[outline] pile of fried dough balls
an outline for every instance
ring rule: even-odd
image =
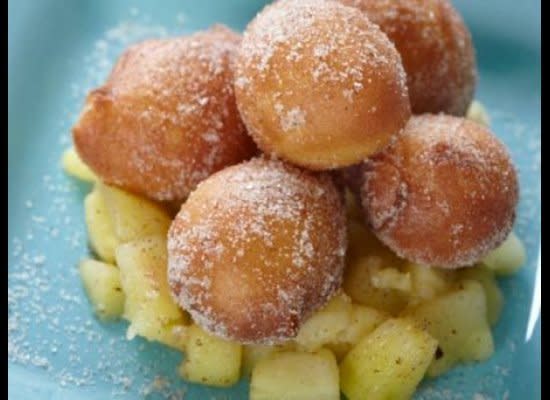
[[[469,31],[447,0],[279,0],[265,7],[247,27],[242,36],[220,25],[189,36],[145,41],[125,50],[104,85],[89,94],[83,111],[72,132],[78,155],[103,182],[152,199],[181,207],[168,232],[168,280],[173,297],[206,332],[242,343],[274,344],[295,336],[305,319],[328,302],[342,284],[347,241],[344,189],[349,188],[360,200],[365,221],[374,235],[400,257],[424,265],[447,269],[471,266],[503,241],[512,229],[518,197],[517,175],[504,145],[485,127],[463,117],[473,98],[476,81],[475,55]]]

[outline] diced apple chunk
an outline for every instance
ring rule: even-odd
[[[324,349],[316,353],[292,352],[282,352],[273,354],[259,362],[253,370],[250,387],[250,400],[340,400],[338,368],[334,355],[329,351]]]
[[[379,288],[374,286],[372,280],[372,271],[379,271],[380,258],[376,256],[366,256],[349,262],[345,270],[343,288],[345,292],[352,298],[354,302],[388,312],[394,315],[398,314],[407,304],[410,293],[393,288]]]
[[[71,148],[66,150],[63,154],[62,159],[62,166],[66,173],[81,180],[89,182],[93,182],[97,180],[97,177],[85,163],[83,162],[74,148]]]
[[[334,341],[328,344],[328,346],[334,353],[338,360],[341,360],[349,351],[357,343],[365,336],[374,330],[374,329],[391,316],[381,311],[368,307],[356,304],[352,304],[352,308],[350,322],[348,326],[342,331]]]
[[[347,354],[340,366],[341,389],[349,400],[383,400],[390,399],[395,400],[410,399],[432,360],[437,347],[437,341],[426,332],[416,327],[414,322],[399,318],[387,320],[366,336]]]
[[[437,354],[428,371],[429,376],[437,376],[447,371],[458,362],[479,361],[488,359],[492,354],[494,350],[493,340],[487,319],[487,309],[484,288],[476,281],[467,280],[462,282],[457,290],[421,305],[413,309],[407,310],[406,315],[418,322],[419,326],[425,329],[438,341],[439,347]]]
[[[167,261],[166,238],[158,235],[144,238],[120,245],[116,250],[116,260],[121,272],[121,281],[126,297],[124,312],[124,317],[130,321],[127,335],[130,339],[137,334],[151,340],[162,342],[169,345],[174,343],[171,337],[173,327],[188,324],[188,317],[174,301],[171,296],[167,278]]]
[[[114,231],[119,241],[123,243],[153,235],[166,235],[170,225],[171,221],[167,212],[157,204],[149,200],[114,187],[99,183],[98,188],[102,195],[112,220],[113,221]]]
[[[371,269],[371,284],[378,289],[394,289],[406,293],[410,292],[412,287],[410,274],[408,272],[404,272],[392,267],[383,267],[381,258],[379,261],[374,263]]]
[[[406,306],[409,296],[407,289],[410,285],[409,279],[404,271],[405,261],[399,258],[386,247],[362,224],[356,221],[349,221],[348,228],[349,245],[346,260],[346,266],[343,285],[344,292],[350,296],[354,302],[388,312],[392,314],[397,314]]]
[[[242,375],[248,377],[251,375],[253,369],[257,363],[275,353],[279,352],[292,351],[296,350],[296,344],[292,341],[288,341],[284,343],[273,345],[243,345],[242,370]]]
[[[86,196],[84,203],[85,213],[85,219],[87,227],[90,244],[94,252],[104,261],[108,263],[114,263],[115,259],[115,250],[119,243],[117,238],[114,233],[114,227],[110,216],[101,193],[95,187],[94,190]]]
[[[188,329],[188,338],[186,348],[186,358],[181,365],[179,371],[183,378],[189,381],[213,386],[226,387],[230,386],[238,382],[240,375],[242,348],[240,344],[223,340],[207,333],[198,326],[193,324]]]
[[[526,258],[526,254],[524,245],[514,232],[511,232],[507,238],[499,247],[488,254],[482,261],[488,268],[492,270],[498,275],[510,275],[516,272],[525,264]]]
[[[425,302],[448,292],[453,289],[456,283],[456,275],[455,271],[451,271],[411,263],[407,265],[407,269],[411,276],[412,285],[411,294],[411,303],[415,304]]]
[[[80,263],[80,276],[85,289],[97,315],[100,319],[107,320],[114,319],[122,316],[124,308],[125,295],[122,289],[119,270],[115,266],[88,258]]]
[[[243,345],[242,370],[242,376],[249,376],[257,363],[262,360],[274,353],[280,351],[277,346],[271,345]]]
[[[180,322],[176,323],[167,325],[162,325],[159,330],[157,337],[157,341],[175,349],[184,352],[187,344],[188,336],[189,325],[185,325]],[[183,322],[188,323],[187,317]]]
[[[462,269],[458,272],[461,279],[465,279],[476,280],[482,285],[485,292],[487,308],[487,317],[488,321],[491,326],[495,325],[499,320],[502,310],[504,302],[504,297],[498,285],[493,272],[483,266],[478,266],[471,268],[466,268]]]
[[[476,100],[473,100],[468,108],[466,114],[466,118],[488,127],[490,124],[490,118],[485,108],[482,103]]]
[[[351,300],[347,295],[341,293],[334,296],[325,307],[318,311],[303,324],[295,340],[299,348],[309,351],[318,350],[326,344],[335,341],[337,337],[349,324],[351,320],[352,305]]]

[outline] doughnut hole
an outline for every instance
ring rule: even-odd
[[[346,245],[345,211],[341,195],[328,174],[316,175],[282,163],[259,158],[221,171],[202,182],[189,198],[173,222],[169,232],[169,280],[174,297],[180,306],[188,310],[196,323],[212,334],[243,343],[277,343],[294,337],[305,319],[325,304],[341,285]]]
[[[257,148],[247,134],[236,107],[233,86],[233,61],[240,39],[239,35],[222,26],[216,26],[211,29],[188,36],[147,41],[131,46],[123,53],[103,86],[90,92],[80,118],[73,128],[73,137],[76,149],[83,161],[105,182],[158,201],[173,201],[181,203],[201,180],[218,170],[252,157]]]
[[[400,256],[414,262],[439,267],[454,268],[472,265],[501,243],[511,230],[515,217],[515,210],[518,200],[518,183],[515,169],[504,145],[484,126],[461,118],[442,115],[423,115],[411,118],[403,133],[395,143],[366,162],[361,197],[367,221],[378,238]]]
[[[401,56],[406,73],[412,112],[416,114],[442,112],[458,116],[464,116],[473,98],[477,79],[475,53],[470,32],[459,14],[448,0],[338,0],[342,3],[359,8],[367,15],[370,20],[377,24],[395,45]]]
[[[320,170],[349,166],[362,160],[386,146],[394,135],[402,129],[410,115],[405,73],[398,53],[386,36],[358,10],[331,1],[297,0],[281,0],[266,7],[246,28],[237,59],[235,88],[238,107],[249,132],[261,149],[265,152],[309,169]]]

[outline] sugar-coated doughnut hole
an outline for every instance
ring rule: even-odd
[[[410,116],[410,108],[406,84],[406,77],[399,54],[383,32],[358,10],[332,1],[308,0],[281,0],[267,6],[246,28],[237,60],[235,88],[238,107],[249,132],[262,150],[298,165],[317,170],[336,168],[354,164],[383,148],[403,127]]]
[[[448,0],[338,0],[347,5],[354,6],[365,12],[368,17],[381,28],[393,42],[400,53],[407,76],[407,82],[412,110],[414,114],[442,112],[463,117],[473,97],[477,80],[475,54],[470,33],[459,14]]]
[[[241,36],[222,26],[216,26],[208,30],[183,37],[146,41],[132,46],[124,52],[114,67],[106,83],[89,94],[83,112],[73,130],[74,142],[79,155],[103,181],[160,201],[176,201],[181,203],[200,181],[223,167],[238,163],[253,156],[257,149],[247,134],[236,107],[233,86],[233,62]]]
[[[513,225],[518,197],[518,183],[515,169],[504,145],[484,126],[462,118],[442,115],[424,115],[412,117],[397,141],[365,163],[361,198],[367,221],[375,234],[399,256],[421,264],[450,268],[472,265],[497,246],[506,238]]]
[[[280,162],[260,158],[225,169],[204,180],[190,196],[173,222],[168,235],[169,281],[175,300],[190,313],[196,323],[206,330],[218,336],[244,343],[276,343],[295,336],[303,321],[327,302],[342,282],[346,244],[346,221],[343,197],[328,174],[314,174]]]

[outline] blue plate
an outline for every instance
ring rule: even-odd
[[[193,31],[220,21],[240,31],[262,6],[263,1],[233,0],[108,1],[14,1],[8,2],[9,14],[9,115],[8,336],[9,399],[95,399],[176,398],[185,394],[185,399],[247,399],[247,381],[227,390],[214,389],[186,383],[178,378],[175,369],[182,356],[163,347],[141,340],[125,341],[125,323],[102,324],[93,317],[77,275],[77,262],[88,253],[82,206],[83,195],[89,188],[70,179],[60,171],[59,157],[70,142],[69,130],[82,106],[85,92],[102,81],[120,50],[131,42],[144,38]],[[480,78],[477,96],[488,108],[495,131],[508,146],[520,171],[521,197],[516,230],[527,246],[528,263],[517,276],[501,281],[507,304],[495,332],[496,354],[487,363],[459,367],[440,379],[423,382],[416,399],[540,399],[540,299],[534,291],[537,265],[540,261],[540,136],[541,51],[540,46],[540,1],[475,1],[456,1],[472,31],[478,55]]]

